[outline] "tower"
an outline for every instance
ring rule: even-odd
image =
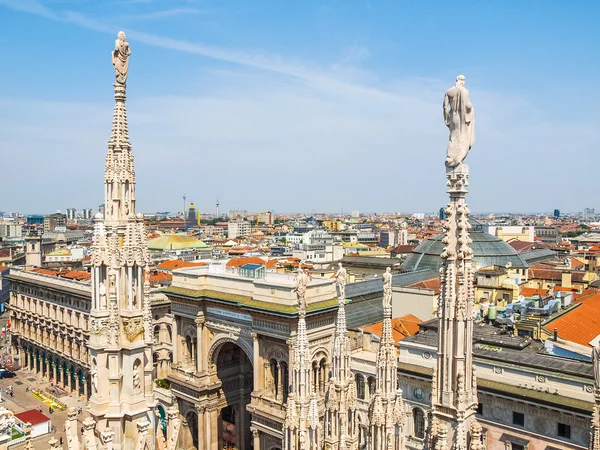
[[[392,279],[391,268],[388,267],[383,276],[384,287],[383,294],[383,311],[384,317],[381,337],[378,350],[376,366],[376,389],[369,408],[370,434],[370,450],[400,450],[404,448],[403,430],[405,419],[404,405],[402,398],[402,391],[398,389],[397,368],[398,355],[392,334],[392,325],[391,321],[392,313],[391,301],[392,295]]]
[[[154,402],[152,387],[152,321],[149,296],[147,240],[143,216],[135,213],[135,180],[134,163],[128,133],[126,106],[126,81],[128,69],[129,47],[124,32],[120,32],[112,55],[117,80],[114,84],[115,103],[111,137],[108,143],[104,178],[105,194],[105,216],[98,214],[95,221],[92,252],[92,302],[90,316],[91,397],[87,408],[95,423],[95,439],[93,435],[94,422],[90,424],[86,440],[96,439],[115,450],[154,448],[148,433],[152,433],[154,417],[149,411]]]
[[[325,421],[324,450],[338,450],[342,449],[353,450],[358,450],[358,437],[357,396],[355,380],[350,368],[351,358],[348,343],[345,307],[345,288],[347,280],[347,272],[339,262],[339,269],[336,274],[338,289],[338,310],[333,348],[332,367],[332,373],[327,389],[325,401]]]
[[[220,205],[218,197],[217,196],[216,203],[216,218],[219,218],[220,217],[220,213],[219,208]]]
[[[437,366],[433,376],[432,398],[433,416],[430,432],[430,447],[439,450],[465,450],[469,447],[474,450],[482,448],[481,437],[481,428],[476,419],[477,398],[476,377],[472,359],[474,287],[474,272],[472,261],[471,239],[469,235],[469,210],[466,203],[469,169],[463,162],[474,141],[474,128],[473,109],[464,82],[464,76],[459,76],[455,86],[446,92],[444,107],[445,121],[450,130],[450,139],[446,164],[447,183],[450,200],[444,212],[448,216],[444,226],[444,250],[441,255],[443,263],[440,273],[440,291],[437,308],[438,326],[438,345]]]
[[[43,239],[42,235],[30,235],[25,237],[26,249],[26,265],[31,266],[42,267],[42,253]]]
[[[306,317],[306,293],[309,276],[300,266],[296,279],[295,291],[298,299],[298,326],[294,346],[294,359],[292,371],[291,388],[287,403],[286,415],[283,427],[283,450],[320,450],[320,427],[316,394],[312,386],[311,365],[305,317]]]

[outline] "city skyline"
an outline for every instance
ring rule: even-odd
[[[453,51],[445,44],[447,19],[458,12],[440,5],[435,8],[404,3],[365,4],[351,8],[341,2],[274,9],[263,4],[221,3],[217,9],[195,2],[132,1],[116,3],[59,1],[51,2],[0,0],[7,26],[0,33],[0,46],[7,48],[20,76],[4,71],[0,77],[10,89],[1,98],[0,134],[4,137],[5,167],[23,167],[6,173],[6,183],[23,187],[0,205],[3,210],[43,211],[66,205],[97,205],[102,202],[96,186],[102,175],[104,144],[110,136],[110,110],[106,44],[107,34],[123,27],[132,45],[128,110],[138,181],[138,207],[139,211],[180,210],[180,192],[186,192],[201,212],[214,212],[214,199],[235,199],[234,209],[287,211],[291,210],[352,211],[435,211],[445,204],[440,177],[444,167],[431,168],[428,161],[442,158],[448,135],[441,118],[442,93],[453,84],[455,76],[464,72],[477,114],[477,141],[467,161],[471,168],[471,210],[514,211],[596,207],[593,192],[582,177],[575,200],[566,180],[597,160],[598,140],[595,132],[598,62],[588,56],[598,45],[598,31],[590,23],[598,6],[589,1],[578,7],[563,4],[525,5],[514,2],[501,5],[464,3],[457,35],[464,45]],[[57,190],[61,195],[60,205],[55,206]]]

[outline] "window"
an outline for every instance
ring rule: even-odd
[[[564,438],[569,439],[571,438],[571,427],[572,426],[561,423],[557,423],[557,435]]]
[[[525,449],[524,445],[513,443],[511,443],[511,449],[514,450],[525,450]]]
[[[525,418],[523,413],[515,412],[513,410],[513,418],[512,423],[516,425],[523,426],[525,421],[524,418]]]
[[[365,382],[364,377],[360,374],[356,374],[357,397],[362,400],[365,400],[366,397],[365,392]]]
[[[483,405],[482,403],[478,403],[477,407],[476,412],[478,415],[483,415]]]
[[[418,408],[413,408],[413,413],[414,436],[421,439],[425,437],[425,421],[424,412]]]

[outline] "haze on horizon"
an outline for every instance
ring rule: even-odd
[[[443,93],[463,73],[475,108],[477,140],[466,161],[471,168],[469,203],[471,211],[580,211],[585,207],[599,207],[591,169],[600,162],[597,126],[600,70],[600,32],[595,22],[600,6],[592,0],[577,2],[390,2],[267,2],[172,0],[77,1],[73,0],[0,0],[0,47],[6,67],[0,74],[4,89],[0,96],[0,142],[3,152],[5,194],[0,211],[49,212],[70,207],[96,209],[102,201],[104,160],[112,119],[113,100],[110,54],[118,30],[125,30],[132,49],[128,87],[128,119],[136,166],[138,212],[181,211],[184,192],[201,212],[213,212],[217,195],[223,212],[232,209],[290,211],[435,211],[446,204],[444,162],[448,134],[442,118]]]

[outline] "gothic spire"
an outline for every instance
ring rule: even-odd
[[[404,448],[403,430],[405,418],[404,404],[402,398],[402,391],[398,388],[397,375],[397,352],[392,333],[392,310],[391,306],[392,290],[392,277],[391,270],[388,266],[383,276],[384,287],[383,292],[383,313],[384,317],[381,338],[379,345],[376,366],[376,389],[371,401],[369,410],[371,450],[400,450]]]
[[[437,310],[438,324],[438,350],[437,367],[434,373],[434,388],[432,393],[433,417],[430,436],[430,448],[444,450],[450,447],[455,450],[467,450],[468,434],[472,435],[469,444],[472,450],[478,449],[481,445],[480,434],[481,429],[475,418],[477,403],[476,378],[472,360],[474,285],[474,270],[472,266],[472,252],[468,218],[470,212],[466,203],[469,169],[463,162],[473,140],[466,146],[466,138],[461,140],[460,133],[465,132],[472,138],[473,108],[464,85],[464,77],[459,76],[455,86],[446,92],[446,99],[444,103],[444,116],[451,131],[447,162],[447,184],[450,201],[445,211],[447,219],[444,224],[445,234],[442,241],[445,247],[441,255],[444,261],[440,273],[440,291]],[[455,126],[464,122],[464,127]],[[457,104],[466,106],[460,109]]]
[[[340,262],[336,275],[338,290],[338,309],[333,347],[332,368],[332,374],[328,386],[325,399],[325,435],[324,440],[326,448],[334,450],[358,450],[357,394],[354,377],[350,369],[351,358],[348,343],[345,306],[346,299],[345,290],[347,279],[347,272]]]
[[[600,344],[596,344],[592,349],[592,362],[594,370],[594,406],[590,432],[589,447],[588,445],[589,450],[600,450]]]
[[[308,274],[299,266],[294,290],[298,300],[298,326],[294,346],[294,358],[292,371],[291,390],[288,399],[283,434],[283,449],[288,450],[315,450],[319,449],[320,428],[316,395],[312,387],[311,366],[307,332],[306,323],[306,292],[309,279]]]

